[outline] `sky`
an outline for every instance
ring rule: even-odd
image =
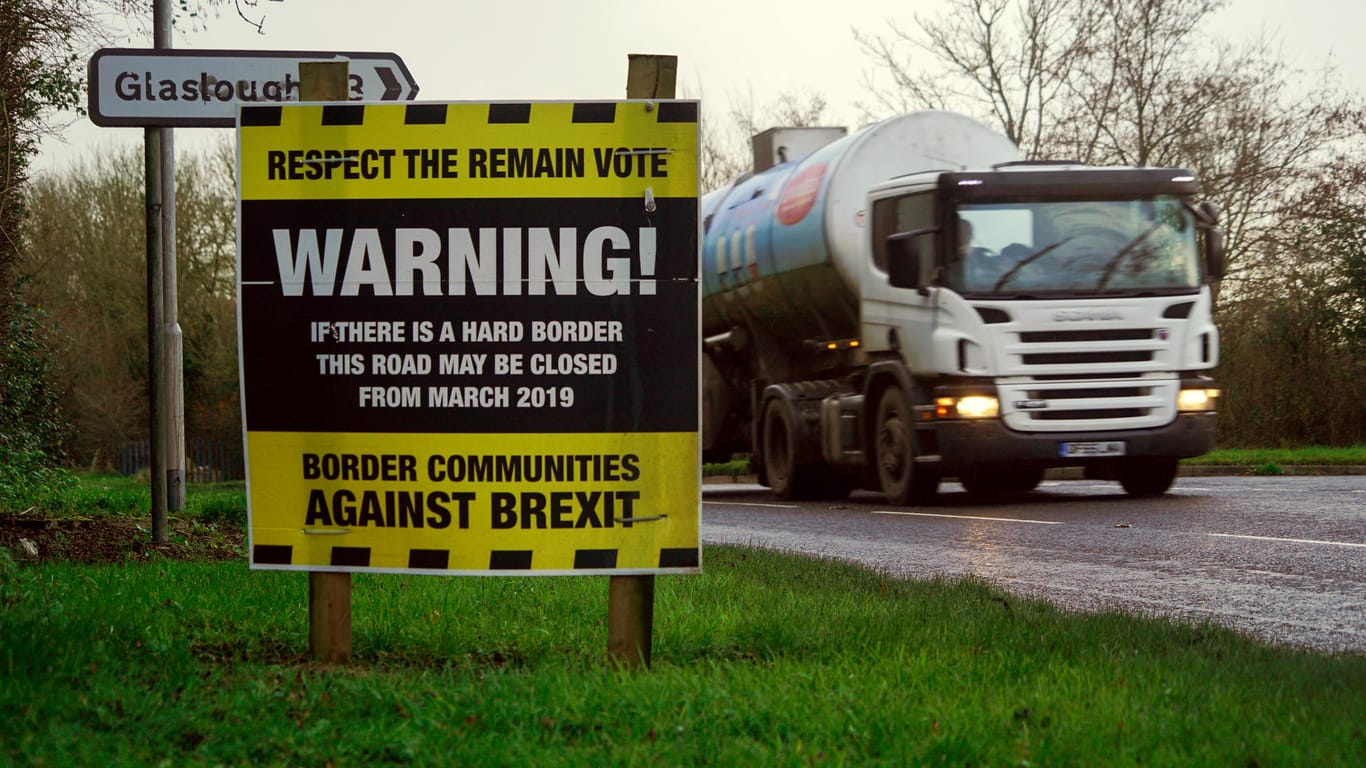
[[[822,95],[828,103],[828,124],[855,127],[860,117],[857,102],[870,100],[865,80],[876,69],[853,35],[887,33],[890,21],[911,29],[914,13],[934,13],[945,0],[792,0],[782,3],[753,0],[691,0],[673,5],[625,0],[245,0],[244,11],[253,19],[264,18],[264,34],[239,19],[230,5],[201,29],[176,34],[175,47],[190,49],[357,51],[391,52],[400,55],[420,87],[418,100],[578,100],[623,98],[628,53],[678,55],[680,96],[703,99],[705,116],[723,116],[733,104],[769,105],[783,93]],[[1266,35],[1290,65],[1314,70],[1332,61],[1348,87],[1366,94],[1366,46],[1359,41],[1366,28],[1366,0],[1231,0],[1205,31],[1236,45]],[[141,128],[101,128],[71,114],[59,138],[44,141],[35,170],[59,170],[108,148],[141,145]],[[185,128],[175,132],[178,152],[195,151],[232,134],[225,129]],[[117,47],[151,48],[150,34],[116,40]]]

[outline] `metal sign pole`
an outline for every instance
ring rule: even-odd
[[[151,467],[150,476],[152,531],[154,543],[163,543],[168,540],[167,522],[166,449],[165,438],[166,426],[161,373],[164,351],[162,345],[163,304],[164,298],[161,288],[163,280],[161,252],[163,243],[161,235],[162,181],[160,170],[162,129],[148,126],[144,131],[147,301],[148,385]]]
[[[151,455],[151,507],[153,544],[165,544],[169,542],[168,519],[168,487],[169,471],[167,438],[172,429],[173,410],[167,400],[169,385],[164,369],[167,364],[178,365],[178,357],[173,360],[168,356],[163,331],[165,319],[166,283],[167,278],[165,261],[167,209],[172,211],[169,220],[173,222],[174,193],[173,188],[174,167],[173,160],[168,174],[165,165],[173,154],[169,129],[148,126],[144,132],[148,332],[148,384]],[[170,0],[153,0],[153,35],[155,48],[170,48],[171,20]],[[171,254],[174,259],[174,228],[171,224]]]
[[[185,509],[185,443],[183,389],[183,341],[178,319],[176,221],[175,156],[173,130],[170,126],[154,129],[160,132],[161,214],[161,260],[162,324],[160,332],[162,338],[160,375],[161,417],[163,425],[165,481],[166,485],[164,513],[153,527],[155,544],[166,544],[169,540],[166,516]],[[157,0],[154,38],[156,47],[169,49],[172,45],[170,0]]]

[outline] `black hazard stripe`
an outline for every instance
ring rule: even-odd
[[[252,563],[267,565],[288,565],[292,563],[292,545],[265,545],[257,544],[253,549]]]
[[[335,546],[331,550],[330,566],[370,567],[371,551],[370,547],[357,547]]]
[[[243,127],[277,127],[281,125],[282,119],[282,107],[277,105],[270,106],[250,105],[243,105],[241,109],[240,122]]]
[[[698,123],[698,102],[663,102],[658,105],[658,112],[657,123]]]
[[[700,566],[700,554],[698,548],[664,548],[660,550],[659,568],[695,568]]]
[[[572,123],[614,123],[616,116],[616,104],[611,102],[594,102],[592,103],[576,103],[573,108]]]
[[[495,550],[490,553],[489,570],[531,570],[533,550]]]
[[[572,122],[582,124],[610,124],[616,121],[617,102],[584,102],[573,105]],[[404,121],[405,125],[442,125],[447,122],[448,104],[438,103],[406,104]],[[487,124],[530,124],[532,103],[490,103],[488,109]],[[324,105],[320,124],[326,126],[364,125],[366,105],[356,104]],[[279,127],[282,122],[282,107],[278,105],[242,105],[241,125],[248,127]],[[657,105],[656,114],[658,123],[698,123],[698,103],[666,101]]]
[[[406,106],[404,124],[409,125],[444,125],[447,119],[447,104],[414,104]]]
[[[492,550],[490,554],[488,571],[531,571],[534,550]],[[577,570],[596,570],[617,568],[619,549],[580,549],[575,552],[573,568]],[[450,568],[450,549],[424,549],[414,548],[409,551],[408,568],[412,570],[443,571]],[[662,569],[697,568],[700,564],[700,551],[696,548],[661,548],[657,567]],[[334,546],[330,553],[328,565],[346,567],[371,567],[371,551],[369,547]],[[271,545],[259,544],[254,547],[251,560],[255,565],[293,565],[293,547],[289,545]]]
[[[530,122],[531,103],[498,103],[489,105],[488,124],[526,124]]]
[[[610,569],[615,568],[618,554],[618,549],[580,549],[575,552],[573,568],[577,570],[582,569]]]
[[[357,126],[364,125],[365,105],[337,104],[323,105],[320,125],[325,126]]]
[[[418,549],[410,549],[408,568],[422,570],[448,570],[450,550]]]

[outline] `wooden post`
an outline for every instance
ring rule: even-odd
[[[329,101],[342,102],[348,100],[349,82],[349,68],[346,61],[299,62],[300,100],[308,102],[325,102]]]
[[[326,663],[344,663],[349,660],[352,644],[351,617],[351,573],[309,571],[308,577],[309,599],[309,631],[310,653],[316,661]]]
[[[310,651],[315,660],[325,663],[344,663],[349,660],[352,644],[351,610],[352,582],[350,573],[310,571],[309,576],[309,629]],[[346,61],[336,62],[299,62],[300,97],[301,101],[346,101],[349,88],[349,68]]]
[[[655,575],[610,576],[608,615],[608,654],[610,659],[626,667],[649,666],[651,660]],[[630,54],[628,58],[627,99],[672,99],[676,95],[677,56]]]
[[[628,54],[628,65],[627,98],[638,99],[671,99],[676,97],[677,56],[634,54]]]

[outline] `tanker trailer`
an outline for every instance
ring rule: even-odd
[[[893,504],[929,503],[943,478],[956,478],[972,493],[1019,492],[1035,488],[1049,466],[1082,466],[1087,476],[1115,479],[1132,495],[1164,494],[1175,477],[1178,458],[1206,453],[1213,445],[1216,384],[1203,373],[1217,365],[1218,335],[1211,316],[1210,282],[1223,276],[1222,238],[1213,205],[1199,202],[1194,174],[1181,169],[1089,167],[1075,164],[1022,162],[1013,144],[979,123],[953,113],[926,111],[895,117],[744,177],[703,199],[703,458],[714,461],[746,450],[762,481],[780,498],[839,497],[856,487],[882,491]],[[791,141],[765,136],[769,144],[801,146],[803,129],[785,129]]]

